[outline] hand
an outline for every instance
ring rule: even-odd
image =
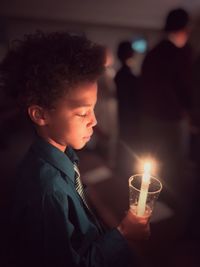
[[[149,220],[149,216],[138,216],[133,213],[133,211],[129,210],[125,217],[122,221],[117,228],[127,241],[138,241],[143,240],[148,238],[150,234]]]

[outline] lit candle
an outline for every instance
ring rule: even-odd
[[[142,179],[141,188],[138,202],[137,211],[137,215],[139,216],[143,216],[145,213],[146,204],[148,191],[150,180],[151,163],[147,162],[144,165],[144,173]]]

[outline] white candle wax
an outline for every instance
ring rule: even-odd
[[[142,179],[141,188],[138,202],[137,211],[137,215],[139,216],[143,216],[145,213],[146,203],[148,192],[149,185],[150,181],[150,173],[151,167],[150,163],[146,163],[144,167],[144,173]]]

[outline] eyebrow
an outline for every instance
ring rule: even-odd
[[[93,105],[91,104],[81,104],[76,107],[91,107]]]
[[[94,106],[91,104],[83,104],[79,103],[81,104],[75,104],[73,105],[72,103],[71,107],[75,109],[80,108],[85,108]]]
[[[80,101],[73,100],[71,99],[69,103],[72,108],[76,108],[87,107],[92,107],[93,105],[93,104],[88,103],[84,103]],[[96,102],[95,101],[94,106],[95,106]]]

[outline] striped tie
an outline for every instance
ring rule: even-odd
[[[99,230],[100,233],[103,233],[104,232],[103,227],[99,221],[96,217],[96,216],[90,208],[87,203],[84,190],[83,185],[80,178],[80,173],[77,165],[74,162],[75,179],[75,188],[83,202],[87,208],[90,214],[91,217],[92,215],[93,220],[97,226]]]
[[[80,173],[78,168],[76,164],[74,164],[75,178],[75,186],[76,190],[83,201],[85,205],[88,209],[90,212],[90,209],[87,203],[84,191],[83,185],[80,178]]]

